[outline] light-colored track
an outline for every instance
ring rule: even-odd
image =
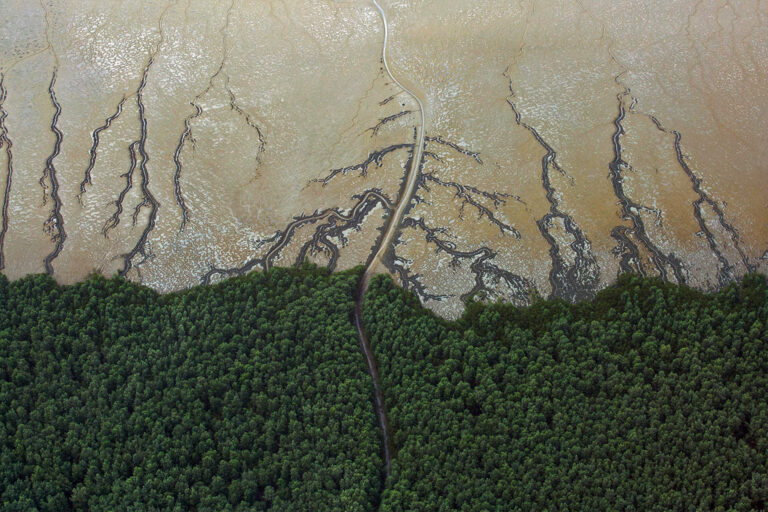
[[[375,359],[364,329],[362,317],[362,304],[370,279],[389,248],[416,186],[424,145],[424,139],[425,113],[422,101],[413,91],[405,87],[391,72],[387,58],[388,26],[386,16],[383,10],[376,0],[372,0],[382,19],[384,30],[384,37],[382,49],[382,63],[391,80],[406,93],[412,97],[418,104],[420,113],[420,123],[416,140],[412,154],[411,163],[406,176],[406,183],[397,201],[385,227],[384,233],[373,256],[370,260],[361,279],[358,291],[358,295],[355,305],[355,323],[360,343],[373,383],[376,414],[379,420],[384,448],[385,470],[386,477],[390,476],[393,451],[392,442],[386,410],[378,372]]]
[[[384,31],[384,38],[382,48],[382,62],[386,72],[394,83],[415,100],[418,105],[420,114],[420,123],[417,129],[418,133],[412,156],[410,168],[406,177],[406,184],[397,202],[385,229],[385,232],[380,242],[377,250],[366,269],[363,288],[367,288],[367,283],[378,265],[382,260],[390,246],[415,189],[424,146],[425,134],[425,110],[422,102],[416,93],[402,84],[393,74],[390,69],[387,57],[388,29],[388,22],[384,11],[376,0],[372,0],[382,19]]]

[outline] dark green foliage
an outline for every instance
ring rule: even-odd
[[[33,276],[11,283],[0,274],[0,501],[3,510],[357,510],[371,510],[381,491],[380,441],[371,400],[371,387],[350,315],[358,271],[333,275],[324,271],[275,269],[266,274],[255,274],[165,297],[120,279],[93,278],[76,286],[59,287],[47,276]]]
[[[768,386],[768,292],[764,276],[750,276],[712,296],[649,279],[624,275],[616,287],[602,292],[594,302],[572,305],[559,301],[539,301],[529,308],[474,304],[457,324],[442,321],[420,307],[413,296],[393,286],[389,278],[377,277],[370,286],[364,310],[365,324],[378,361],[397,452],[392,474],[384,492],[381,510],[645,510],[765,510],[768,505]]]
[[[768,288],[763,276],[751,276],[711,296],[651,279],[626,276],[591,302],[575,304],[539,299],[529,308],[473,303],[459,322],[445,322],[421,307],[416,298],[380,276],[373,280],[364,307],[365,325],[377,358],[397,452],[383,495],[381,445],[372,403],[372,388],[351,318],[359,269],[338,275],[307,267],[300,270],[277,269],[165,296],[120,279],[93,277],[81,285],[60,288],[47,276],[33,276],[11,283],[0,274],[0,510],[374,510],[381,498],[381,510],[765,510],[768,505]]]

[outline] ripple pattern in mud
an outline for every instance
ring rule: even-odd
[[[765,33],[766,5],[721,2],[693,7],[679,0],[642,10],[601,0],[574,3],[557,0],[545,10],[528,3],[427,0],[415,4],[381,1],[390,23],[386,63],[381,60],[382,27],[370,5],[324,1],[308,4],[150,1],[142,9],[109,0],[87,11],[77,1],[43,5],[0,50],[0,269],[13,279],[39,267],[63,282],[74,282],[93,270],[121,274],[166,292],[250,271],[311,261],[335,270],[376,261],[441,315],[456,317],[469,297],[529,302],[532,291],[576,301],[591,296],[622,272],[638,272],[706,289],[718,288],[748,271],[768,270],[767,175],[768,148],[754,135],[768,132],[768,69],[757,65],[768,52],[768,38],[750,36]],[[407,94],[394,77],[424,100]]]

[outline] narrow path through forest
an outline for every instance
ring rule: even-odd
[[[379,421],[383,440],[386,478],[391,474],[392,452],[392,442],[387,415],[375,359],[365,332],[362,317],[362,302],[372,276],[377,266],[383,259],[390,247],[395,234],[413,194],[417,181],[424,145],[425,112],[422,102],[415,92],[407,88],[395,78],[390,69],[387,58],[388,26],[386,15],[376,0],[371,0],[378,11],[383,22],[384,34],[381,59],[383,66],[393,83],[414,99],[418,105],[420,113],[420,122],[417,139],[410,162],[410,167],[407,171],[405,185],[401,194],[393,206],[393,209],[373,256],[366,267],[360,282],[355,307],[355,322],[360,342],[373,383],[376,413]]]

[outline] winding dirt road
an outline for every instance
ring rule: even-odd
[[[419,107],[420,119],[417,139],[411,161],[411,167],[408,171],[406,182],[403,192],[397,202],[394,211],[389,220],[377,250],[368,266],[363,280],[367,289],[367,281],[390,247],[395,233],[413,194],[417,181],[425,140],[425,110],[422,102],[416,93],[403,85],[391,72],[387,58],[388,26],[386,15],[376,0],[371,0],[379,12],[383,23],[384,35],[382,50],[382,63],[391,80],[407,94],[415,100]]]
[[[388,219],[383,235],[380,240],[373,256],[370,260],[361,279],[355,306],[355,322],[360,342],[373,383],[376,413],[381,427],[383,441],[386,478],[391,474],[392,450],[392,443],[388,420],[375,359],[365,332],[362,317],[362,303],[370,281],[378,265],[383,259],[390,247],[395,234],[412,196],[416,185],[425,142],[424,130],[425,124],[425,112],[423,104],[417,94],[403,85],[391,72],[387,58],[388,25],[385,13],[376,0],[371,0],[378,11],[383,22],[384,34],[381,59],[384,68],[392,81],[407,94],[413,98],[419,106],[420,118],[417,139],[411,160],[411,165],[407,172],[405,185],[401,194],[394,205],[393,212]]]

